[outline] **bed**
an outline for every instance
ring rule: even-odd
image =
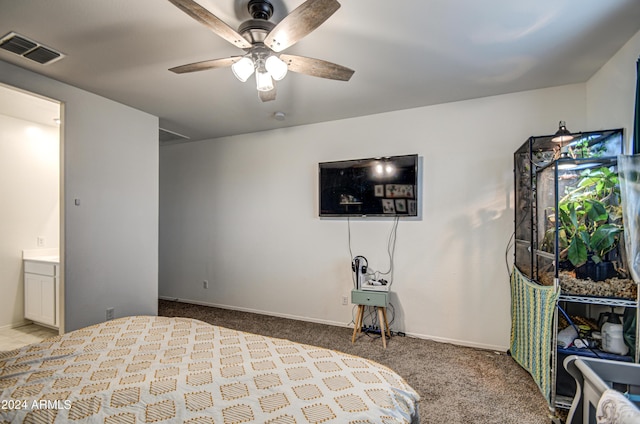
[[[212,423],[418,423],[418,394],[398,375],[388,368],[368,360],[331,350],[224,328],[193,319],[145,316],[134,316],[114,320],[81,329],[9,352],[0,352],[0,422],[23,423],[31,422],[118,423],[141,423],[182,422],[191,424]]]

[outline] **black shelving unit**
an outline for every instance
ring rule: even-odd
[[[552,141],[553,135],[529,137],[514,154],[515,210],[515,242],[514,246],[515,264],[526,277],[541,285],[554,286],[560,289],[559,303],[569,310],[578,310],[594,315],[587,318],[596,319],[598,313],[611,308],[635,308],[637,318],[640,322],[640,312],[637,286],[629,278],[629,292],[600,294],[598,283],[592,284],[591,277],[577,278],[576,269],[568,259],[567,230],[561,225],[563,212],[559,205],[566,196],[578,189],[588,175],[610,171],[617,174],[617,155],[622,153],[623,130],[619,129],[592,132],[574,133],[571,142],[559,143]],[[575,390],[575,383],[571,392],[572,377],[566,380],[562,360],[568,353],[638,363],[638,328],[636,334],[635,357],[617,355],[585,349],[557,349],[557,339],[559,315],[556,307],[554,322],[553,340],[548,341],[552,359],[551,368],[551,406],[569,409]],[[618,264],[625,263],[624,249],[616,248],[607,253],[607,258]],[[613,198],[606,201],[616,202]]]

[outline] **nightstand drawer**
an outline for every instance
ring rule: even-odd
[[[388,306],[388,292],[381,292],[358,290],[353,289],[351,293],[351,302],[354,304],[371,306],[386,307]]]

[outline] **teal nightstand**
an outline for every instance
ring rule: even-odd
[[[365,306],[373,306],[377,308],[383,344],[384,348],[386,348],[386,335],[391,336],[387,318],[386,309],[389,303],[389,292],[359,290],[353,289],[351,293],[351,303],[358,305],[358,311],[356,317],[352,339],[352,343],[354,343],[357,335],[361,331],[363,320]]]

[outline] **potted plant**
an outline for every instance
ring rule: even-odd
[[[558,230],[559,254],[560,260],[568,260],[576,270],[576,277],[581,278],[590,278],[595,281],[599,281],[612,277],[617,274],[612,262],[607,260],[607,254],[617,247],[623,232],[622,217],[622,210],[620,204],[620,191],[617,173],[606,167],[602,167],[595,169],[589,169],[582,172],[577,185],[567,189],[566,194],[558,201]]]

